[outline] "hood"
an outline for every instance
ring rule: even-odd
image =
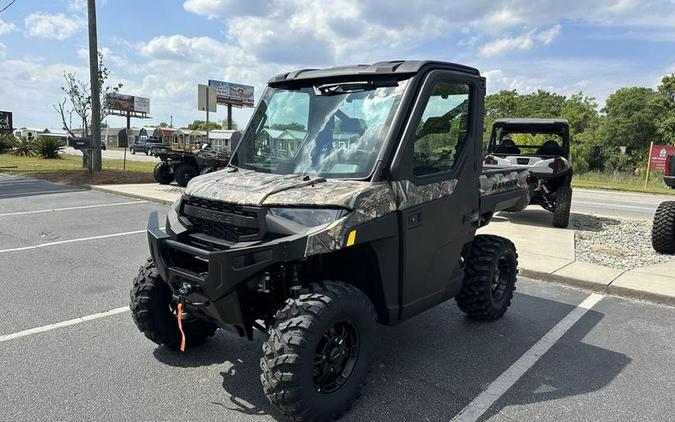
[[[355,198],[371,186],[370,182],[364,181],[339,180],[318,178],[313,181],[303,180],[303,176],[297,175],[283,175],[264,173],[242,169],[235,171],[228,169],[197,177],[190,181],[184,194],[211,200],[215,200],[243,205],[264,206],[315,206],[353,208]]]

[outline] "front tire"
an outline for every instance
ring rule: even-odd
[[[495,320],[501,318],[511,303],[517,277],[517,255],[515,247],[511,241],[502,237],[490,235],[477,235],[474,240],[468,255],[465,270],[465,274],[461,291],[456,297],[456,301],[460,309],[474,319],[487,320]]]
[[[552,222],[554,227],[562,228],[566,228],[569,224],[572,196],[572,189],[569,185],[561,188],[558,192],[553,209],[553,220]]]
[[[181,337],[175,314],[175,303],[172,298],[172,293],[167,283],[162,280],[151,258],[142,266],[133,282],[133,286],[130,292],[130,307],[133,319],[140,331],[149,339],[159,345],[163,345],[175,350],[180,349]],[[183,316],[182,323],[186,338],[187,348],[200,344],[215,333],[217,326],[209,322],[190,316],[188,311]]]
[[[160,184],[168,185],[173,181],[174,177],[171,166],[165,163],[166,162],[161,162],[156,165],[153,171],[153,176],[156,182]]]
[[[281,412],[295,420],[310,421],[334,420],[347,410],[359,393],[367,371],[368,360],[374,341],[376,315],[372,303],[364,293],[353,286],[344,283],[327,281],[322,283],[314,283],[309,286],[309,292],[302,294],[296,299],[288,299],[285,306],[277,312],[267,342],[263,344],[263,355],[260,361],[262,371],[261,380],[264,391],[268,398]]]
[[[675,201],[665,201],[658,205],[653,221],[652,232],[652,245],[654,250],[660,253],[669,254],[675,253]]]
[[[193,166],[189,164],[180,164],[175,170],[175,179],[177,183],[180,187],[186,187],[189,181],[198,174],[197,170]]]

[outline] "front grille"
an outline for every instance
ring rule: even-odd
[[[192,226],[190,232],[202,234],[231,242],[238,242],[258,239],[262,235],[261,216],[262,209],[200,198],[189,196],[185,196],[183,200],[181,215],[189,221]]]

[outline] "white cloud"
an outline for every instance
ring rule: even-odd
[[[26,36],[30,37],[51,38],[61,40],[67,39],[77,33],[84,25],[83,21],[75,17],[71,18],[67,17],[63,14],[58,14],[52,15],[41,12],[31,14],[25,18],[24,23]]]
[[[16,29],[16,27],[13,23],[9,23],[5,22],[1,19],[0,20],[0,35],[2,35],[10,32]]]
[[[125,67],[129,65],[129,61],[125,57],[115,54],[110,48],[106,47],[101,47],[97,50],[103,55],[103,62],[108,68],[110,64],[118,66]],[[88,62],[89,58],[89,48],[78,48],[77,53],[78,57]]]
[[[6,46],[2,43],[0,43],[0,59],[5,59],[6,57]]]
[[[196,14],[206,16],[210,18],[218,18],[248,15],[252,16],[261,15],[268,11],[271,6],[270,2],[263,0],[248,0],[244,1],[236,0],[186,0],[183,5],[185,10]]]
[[[561,29],[561,25],[557,24],[547,30],[542,31],[536,34],[536,39],[545,45],[549,44],[557,38],[560,33]]]
[[[69,9],[77,11],[86,11],[87,7],[87,0],[69,0],[68,5]]]
[[[531,30],[518,36],[512,37],[508,36],[491,41],[487,43],[480,48],[480,53],[484,56],[490,56],[497,55],[516,50],[528,50],[535,46],[536,42],[545,45],[550,44],[559,34],[561,29],[560,25],[556,25],[548,29],[540,32],[535,30]]]

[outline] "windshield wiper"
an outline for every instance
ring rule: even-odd
[[[398,81],[351,81],[349,82],[327,83],[328,84],[315,85],[314,88],[315,95],[335,95],[353,92],[360,92],[373,90],[379,87],[387,87],[398,86]]]

